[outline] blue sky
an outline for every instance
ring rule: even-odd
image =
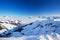
[[[0,16],[33,16],[46,15],[51,15],[54,14],[52,15],[56,14],[60,14],[60,1],[58,0],[0,0]]]

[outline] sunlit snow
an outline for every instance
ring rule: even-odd
[[[60,18],[58,17],[26,17],[18,18],[12,17],[8,16],[10,17],[6,16],[8,17],[3,16],[5,17],[0,17],[0,37],[2,37],[3,39],[4,40],[4,36],[5,37],[7,38],[9,39],[8,40],[12,39],[17,40],[15,39],[20,40],[60,40]],[[8,38],[8,37],[9,37],[10,38]],[[2,38],[0,38],[0,39],[1,39]]]

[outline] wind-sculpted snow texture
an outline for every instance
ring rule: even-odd
[[[11,37],[16,37],[17,38],[17,40],[60,40],[60,21],[54,21],[54,20],[43,20],[43,21],[36,20],[37,21],[31,22],[30,23],[23,26],[17,26],[17,25],[15,25],[16,28],[13,28],[13,29],[2,29],[2,30],[0,30],[0,37],[9,37],[10,39]],[[5,30],[5,32],[3,30]],[[6,28],[7,28],[7,27]],[[13,31],[12,31],[13,30]],[[1,31],[2,31],[2,32]],[[3,32],[3,33],[2,33]],[[4,39],[4,38],[3,38]]]

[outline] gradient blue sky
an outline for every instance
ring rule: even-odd
[[[37,16],[42,15],[49,15],[52,14],[50,15],[54,14],[52,15],[56,14],[60,14],[60,1],[58,0],[0,0],[0,16],[35,16],[39,15]]]

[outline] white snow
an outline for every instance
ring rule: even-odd
[[[0,34],[1,34],[6,31],[8,31],[6,29],[2,29],[1,31],[0,29]]]
[[[9,30],[13,29],[14,28],[18,26],[10,24],[3,23],[2,22],[1,27],[5,29],[5,28]]]
[[[60,40],[60,34],[56,33],[57,39]]]
[[[27,25],[29,26],[24,27],[24,29],[29,29],[27,28],[32,29],[36,27],[38,27],[36,26],[40,24],[40,22],[39,21],[35,21],[35,23],[34,21],[32,25]]]
[[[60,21],[60,19],[54,19],[54,21]]]
[[[39,38],[41,40],[47,40],[44,35],[40,35]]]
[[[1,23],[1,26],[4,29],[0,30],[0,34],[5,35],[8,34],[9,32],[11,32],[10,37],[19,37],[18,40],[22,39],[21,40],[60,40],[60,19],[54,19],[54,18],[51,18],[51,19],[50,18],[48,19],[48,18],[37,18],[37,17],[32,18],[32,17],[29,17],[29,18],[23,18],[21,20],[19,18],[20,22],[19,23],[21,23],[23,26],[19,25],[20,27],[18,27],[17,25],[13,25],[13,24],[5,23],[6,20],[5,19],[9,19],[10,21],[13,20],[13,18],[10,17],[7,17],[5,19],[3,19],[1,17],[3,23]],[[16,19],[14,19],[14,21],[15,23],[18,23],[17,18]],[[11,20],[9,18],[11,18]],[[32,23],[31,25],[30,23]],[[26,25],[25,27],[24,25]],[[20,30],[19,28],[21,28]],[[15,30],[14,32],[13,30]],[[19,39],[19,38],[21,38]],[[4,17],[3,17],[4,18]],[[52,19],[53,19],[53,20]],[[3,20],[4,20],[4,21]],[[16,21],[15,20],[16,20]],[[17,30],[16,30],[17,29]],[[13,32],[12,31],[13,31]]]

